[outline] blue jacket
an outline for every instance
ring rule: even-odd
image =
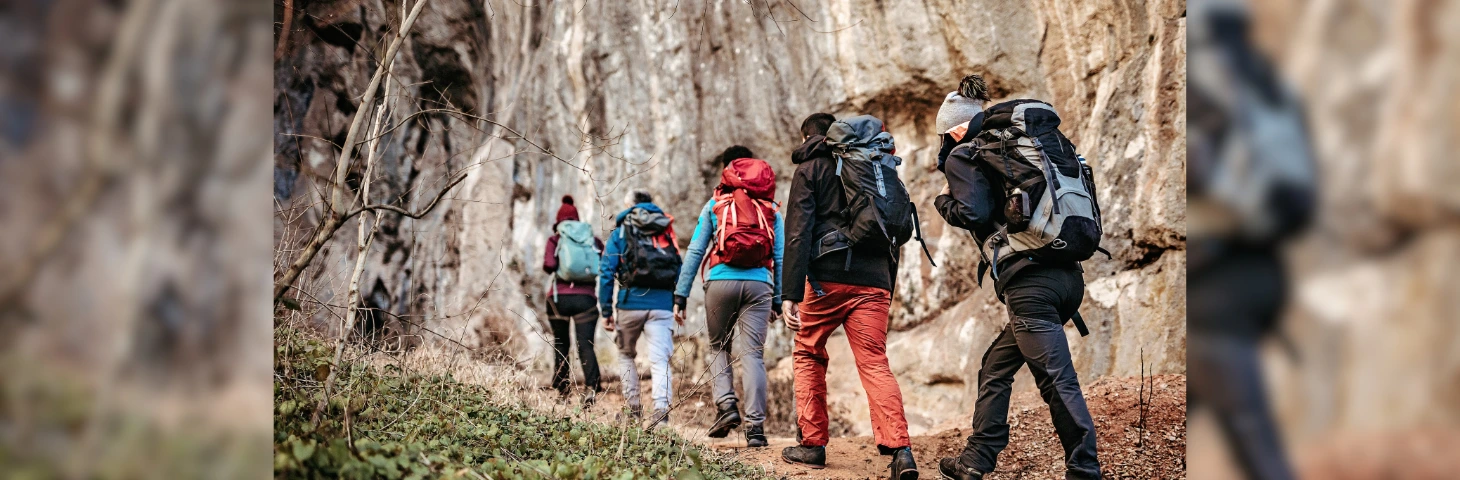
[[[773,285],[773,305],[780,305],[781,276],[783,253],[784,226],[781,215],[777,211],[774,221],[773,272],[763,267],[743,268],[725,264],[718,264],[709,269],[706,280],[743,280],[764,282]],[[686,253],[675,291],[676,295],[688,297],[695,277],[699,272],[701,264],[711,243],[715,239],[718,223],[713,208],[715,202],[712,198],[703,208],[698,220],[698,224]]]
[[[598,293],[600,311],[605,317],[612,316],[616,303],[618,309],[631,310],[672,310],[673,294],[670,290],[629,287],[621,287],[614,296],[616,281],[615,276],[626,245],[622,230],[622,224],[628,213],[634,208],[642,208],[651,212],[662,213],[662,209],[651,203],[641,203],[619,213],[616,217],[616,227],[610,235],[601,259]]]

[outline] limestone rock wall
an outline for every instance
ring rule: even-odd
[[[545,277],[540,271],[541,252],[561,195],[574,194],[581,212],[606,235],[629,189],[646,189],[676,218],[681,241],[687,243],[696,217],[718,175],[713,156],[731,144],[745,144],[776,167],[785,199],[801,118],[820,110],[839,115],[870,113],[885,119],[905,160],[901,173],[922,208],[925,231],[939,268],[931,267],[912,244],[903,254],[888,351],[903,387],[916,432],[971,409],[974,375],[984,349],[1005,320],[1004,308],[973,282],[975,248],[969,234],[947,227],[934,213],[932,199],[944,184],[935,167],[938,143],[931,122],[942,99],[966,73],[983,73],[997,98],[1039,97],[1054,102],[1064,118],[1064,129],[1094,166],[1106,222],[1105,244],[1116,258],[1087,262],[1085,316],[1095,333],[1085,339],[1068,330],[1082,376],[1135,375],[1141,368],[1160,373],[1185,372],[1184,3],[1179,1],[1004,1],[898,0],[751,4],[729,1],[512,2],[432,0],[400,59],[401,98],[416,112],[446,102],[507,127],[433,114],[417,116],[389,137],[379,200],[418,205],[430,197],[446,172],[468,167],[470,176],[442,209],[422,220],[387,219],[363,282],[387,309],[424,327],[401,326],[423,338],[450,337],[545,373],[551,350],[542,311]],[[304,1],[305,23],[290,34],[294,45],[277,67],[275,200],[301,210],[301,221],[279,215],[275,232],[281,246],[295,239],[282,233],[306,220],[334,158],[328,142],[285,134],[341,139],[354,96],[369,79],[371,51],[401,5],[362,0]],[[831,365],[834,410],[848,413],[854,433],[868,433],[860,387],[846,351]],[[338,236],[305,279],[325,296],[342,297],[351,233]],[[692,378],[702,378],[703,316],[696,287],[677,359]],[[787,331],[773,327],[766,355],[771,366],[789,353]],[[601,333],[599,352],[608,372],[615,372],[608,335]]]

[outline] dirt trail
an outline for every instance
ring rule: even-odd
[[[1088,403],[1096,419],[1101,461],[1108,478],[1165,479],[1186,478],[1185,375],[1164,375],[1146,378],[1145,429],[1141,429],[1140,381],[1136,379],[1102,379],[1085,388]],[[736,432],[724,440],[690,437],[744,462],[762,466],[779,478],[810,479],[874,479],[887,477],[889,457],[878,456],[874,440],[869,437],[833,438],[828,446],[828,467],[820,470],[789,464],[780,459],[780,449],[796,444],[794,438],[772,437],[770,448],[746,449],[743,438]],[[1048,408],[1035,395],[1022,395],[1013,399],[1010,414],[1011,444],[1000,456],[997,470],[986,478],[990,480],[1043,479],[1063,478],[1062,451],[1049,419]],[[943,429],[937,434],[913,437],[913,447],[923,478],[939,478],[936,468],[938,458],[955,455],[963,448],[971,413],[952,423],[963,427]]]
[[[1177,374],[1146,377],[1144,391],[1139,378],[1103,378],[1083,387],[1089,407],[1096,420],[1099,454],[1107,479],[1186,479],[1186,376]],[[671,416],[670,427],[683,437],[744,462],[762,466],[777,478],[800,479],[887,479],[889,457],[879,456],[872,437],[834,437],[828,445],[828,467],[822,470],[789,464],[780,459],[781,448],[795,444],[794,437],[771,435],[769,448],[748,449],[739,428],[724,439],[710,439],[705,434],[715,411],[703,389],[690,387],[676,390],[680,402]],[[1043,480],[1063,478],[1062,449],[1051,423],[1047,406],[1031,391],[1012,397],[1009,418],[1011,429],[1010,445],[1001,453],[996,471],[985,477],[989,480]],[[925,479],[939,478],[936,468],[938,458],[959,454],[970,432],[971,411],[933,429],[939,433],[912,437],[913,451]],[[624,406],[617,382],[604,385],[607,389],[594,408],[576,413],[586,420],[602,420]]]

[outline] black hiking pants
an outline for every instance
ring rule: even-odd
[[[1031,264],[1020,271],[1003,288],[1011,319],[984,354],[978,381],[979,388],[972,425],[973,431],[960,458],[965,466],[984,473],[994,471],[997,456],[1009,443],[1008,412],[1014,374],[1024,365],[1028,365],[1043,399],[1049,406],[1053,422],[1064,451],[1067,480],[1101,479],[1096,443],[1096,430],[1080,387],[1062,324],[1075,313],[1082,301],[1084,286],[1079,270]]]
[[[1190,272],[1188,283],[1188,369],[1189,375],[1188,412],[1210,409],[1215,416],[1227,445],[1245,477],[1254,480],[1290,480],[1296,477],[1290,465],[1269,405],[1259,355],[1260,341],[1274,333],[1288,293],[1286,274],[1276,249],[1226,250]]]
[[[556,303],[549,295],[547,309],[554,338],[554,369],[551,386],[563,395],[569,392],[571,382],[569,360],[571,344],[570,335],[576,334],[578,355],[582,367],[586,387],[596,392],[601,391],[600,382],[600,372],[594,349],[594,336],[596,332],[598,313],[596,298],[590,295],[558,295]]]

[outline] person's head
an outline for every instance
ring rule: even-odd
[[[986,102],[990,101],[988,90],[985,80],[979,75],[974,74],[964,77],[960,82],[958,92],[961,96],[981,102]]]
[[[963,95],[959,92],[951,92],[945,98],[937,113],[935,120],[935,127],[939,133],[946,137],[950,137],[952,141],[961,141],[967,132],[968,125],[973,118],[983,110],[983,102]]]
[[[816,113],[807,117],[803,122],[800,129],[804,140],[812,136],[819,135],[826,135],[829,128],[837,119],[832,115],[825,113]]]
[[[721,167],[728,167],[731,162],[737,159],[744,158],[754,158],[753,152],[747,147],[740,145],[734,145],[727,148],[721,155]]]
[[[632,207],[635,205],[642,203],[652,203],[654,198],[648,193],[641,190],[636,190],[629,193],[626,198],[627,207]]]
[[[562,203],[557,212],[554,225],[554,229],[558,223],[565,221],[580,221],[579,214],[574,204],[574,198],[570,195],[564,195],[562,198]]]

